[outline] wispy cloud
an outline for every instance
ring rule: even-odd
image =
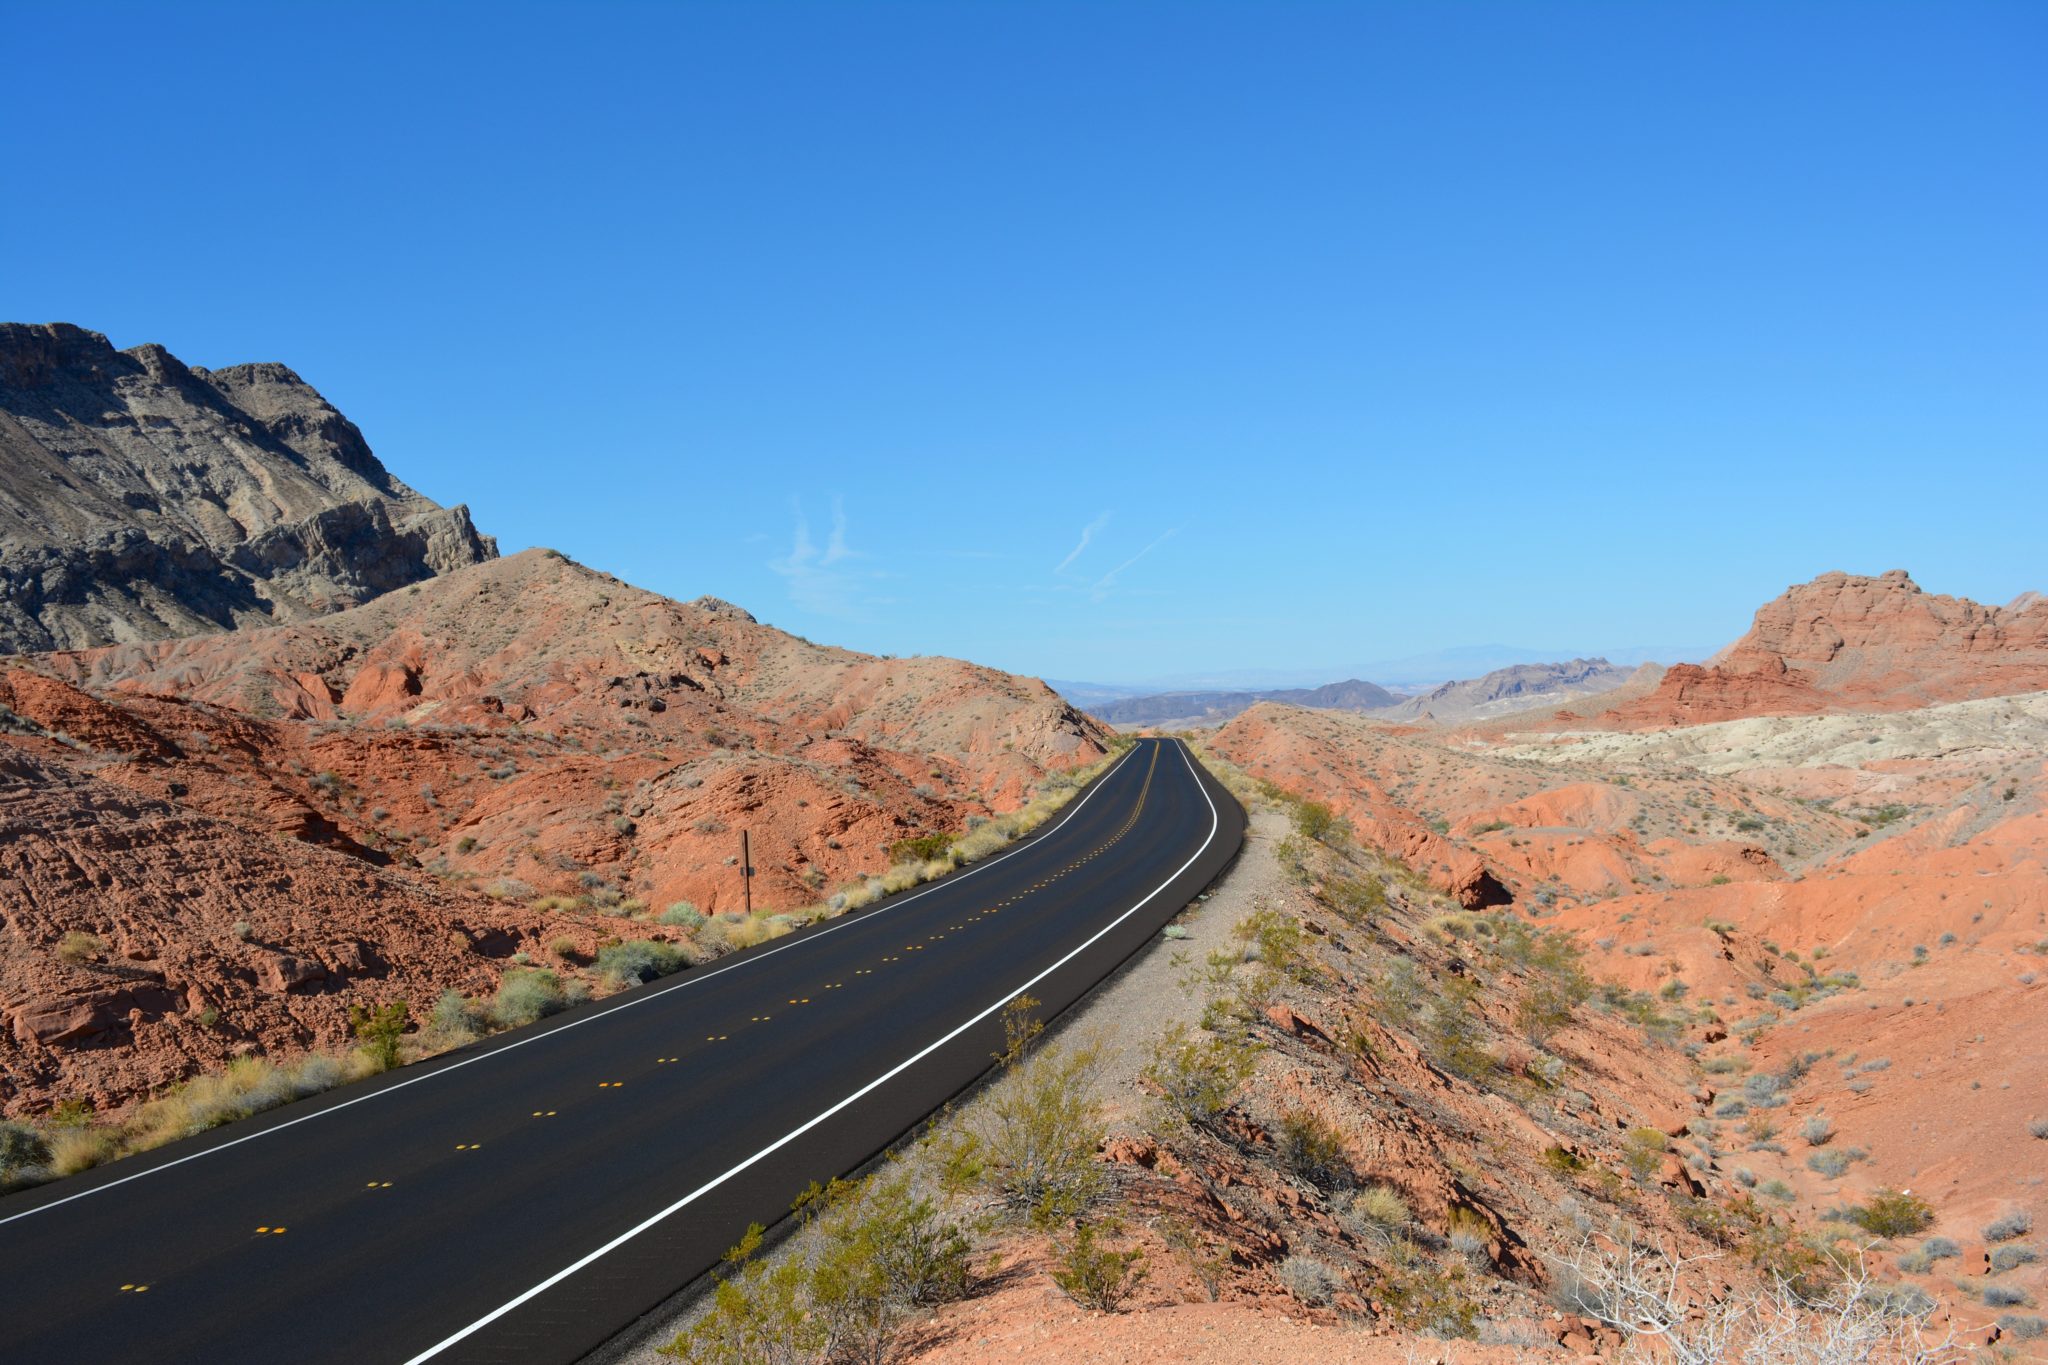
[[[1054,574],[1062,573],[1079,558],[1099,532],[1105,528],[1110,519],[1110,512],[1104,511],[1082,529],[1077,543],[1064,559],[1055,567]]]
[[[800,502],[793,504],[795,521],[791,547],[788,554],[768,562],[770,569],[785,579],[792,602],[804,609],[841,619],[859,619],[866,605],[861,589],[865,580],[875,575],[858,572],[850,563],[863,557],[847,545],[847,520],[841,499],[832,499],[831,526],[822,549],[812,538],[811,526]]]
[[[1091,598],[1099,602],[1106,598],[1118,577],[1176,534],[1181,527],[1173,527],[1162,533],[1136,553],[1096,580],[1090,589]]]

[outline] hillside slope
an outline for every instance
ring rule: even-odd
[[[442,988],[477,991],[524,957],[575,977],[607,941],[668,937],[696,957],[719,949],[692,918],[654,919],[677,901],[712,915],[740,910],[739,833],[751,833],[756,912],[796,911],[885,873],[898,840],[965,830],[1016,807],[1107,753],[1108,735],[1037,682],[947,659],[887,660],[808,644],[715,599],[679,604],[538,550],[467,567],[353,609],[300,624],[33,657],[0,674],[0,851],[12,887],[1,944],[0,1108],[19,1113],[71,1094],[113,1106],[241,1048],[271,1052],[344,1039],[349,1004],[405,997],[421,1012]],[[99,948],[67,955],[66,935],[90,935]]]
[[[215,371],[186,366],[159,345],[116,351],[102,335],[69,325],[0,324],[0,655],[151,639],[312,617],[496,555],[496,542],[476,531],[465,507],[443,508],[392,477],[371,452],[360,431],[292,371],[278,364],[248,364]]]

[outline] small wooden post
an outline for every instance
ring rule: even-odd
[[[742,847],[740,862],[743,890],[743,901],[746,914],[751,915],[751,879],[755,872],[751,864],[749,831],[743,830],[741,839]]]

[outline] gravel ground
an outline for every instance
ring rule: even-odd
[[[1178,918],[1191,935],[1186,940],[1158,939],[1049,1029],[1045,1043],[1095,1040],[1103,1051],[1098,1083],[1114,1130],[1134,1126],[1146,1100],[1137,1082],[1156,1037],[1173,1022],[1197,1023],[1203,1000],[1182,983],[1188,968],[1204,961],[1210,952],[1235,947],[1230,931],[1266,897],[1277,897],[1284,889],[1284,876],[1271,849],[1288,831],[1284,815],[1269,809],[1253,809],[1243,852],[1220,881]],[[601,1351],[587,1357],[583,1365],[668,1365],[653,1348],[672,1339],[699,1307],[699,1288],[681,1293]],[[960,1116],[971,1121],[979,1095],[962,1102]]]

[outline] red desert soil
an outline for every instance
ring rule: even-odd
[[[885,867],[890,843],[1016,808],[1048,774],[1102,757],[1107,735],[1038,682],[944,658],[884,659],[808,644],[713,598],[678,604],[539,550],[468,567],[331,617],[269,629],[22,658],[0,676],[0,1011],[0,1109],[18,1115],[76,1096],[108,1109],[235,1054],[342,1042],[349,1005],[405,997],[420,1011],[441,989],[488,990],[517,952],[556,967],[544,944],[568,936],[577,962],[605,936],[681,938],[684,931],[628,917],[687,899],[708,913],[738,909],[738,832],[752,832],[756,907],[795,908]],[[99,940],[60,954],[67,933]],[[550,918],[548,896],[578,912]]]

